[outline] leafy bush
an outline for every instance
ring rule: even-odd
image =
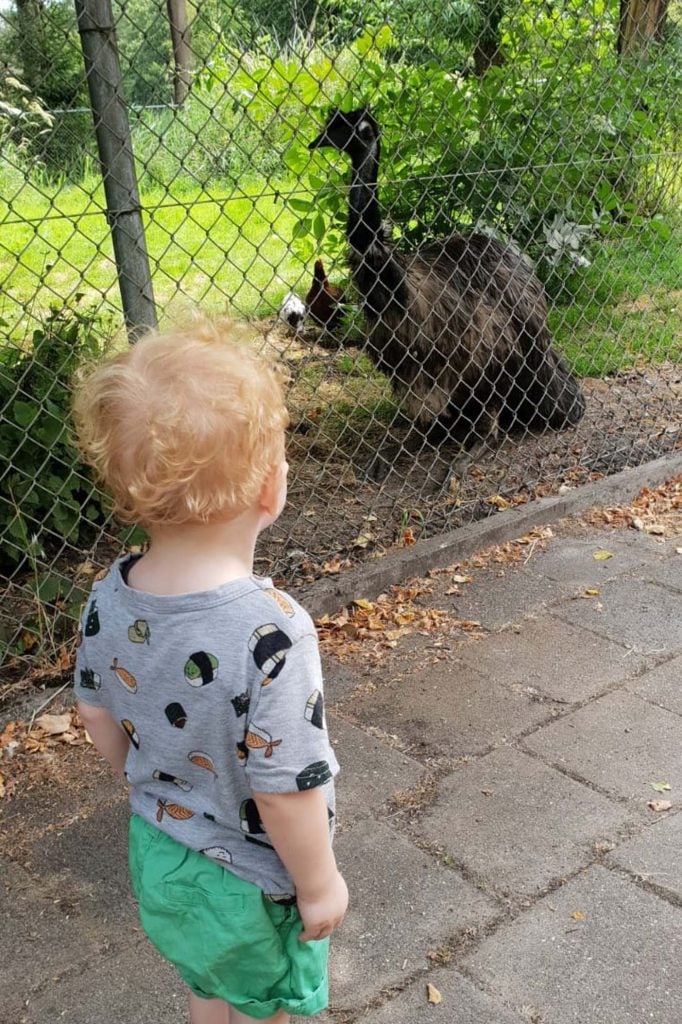
[[[306,147],[329,105],[346,109],[369,104],[383,128],[382,201],[387,217],[396,223],[407,247],[429,237],[476,225],[510,236],[537,260],[546,278],[555,277],[562,289],[567,276],[589,264],[590,244],[604,222],[649,218],[659,211],[661,196],[652,183],[657,154],[675,151],[681,117],[668,97],[682,86],[681,70],[673,40],[644,60],[620,61],[615,51],[617,22],[614,4],[596,3],[587,16],[581,0],[570,0],[560,8],[534,0],[510,6],[499,30],[504,61],[480,77],[451,71],[438,60],[416,65],[396,56],[396,39],[390,25],[361,36],[333,54],[319,47],[303,58],[293,55],[245,61],[228,78],[254,122],[264,127],[279,119],[279,140],[287,166],[299,176],[302,192],[289,200],[300,219],[293,235],[301,258],[308,260],[319,245],[332,260],[342,253],[347,200],[348,161],[335,155],[311,158]],[[666,223],[656,220],[659,230],[667,231]]]
[[[101,522],[104,514],[101,497],[93,487],[86,469],[69,443],[70,381],[81,360],[100,355],[106,326],[90,311],[53,309],[43,324],[33,332],[31,346],[24,352],[6,338],[0,350],[0,450],[3,454],[2,493],[0,500],[0,563],[7,567],[20,565],[27,559],[34,561],[41,552],[61,549],[65,541],[76,544],[92,538],[92,524]]]

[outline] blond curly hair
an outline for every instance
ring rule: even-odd
[[[114,498],[114,511],[122,522],[150,525],[230,520],[254,504],[269,470],[284,457],[284,432],[289,420],[284,401],[283,373],[257,353],[243,330],[232,323],[201,318],[168,333],[150,333],[129,349],[81,371],[76,382],[73,403],[78,448]]]

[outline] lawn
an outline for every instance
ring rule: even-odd
[[[152,192],[143,196],[148,248],[160,321],[198,303],[206,310],[226,310],[242,317],[267,315],[277,308],[285,292],[293,288],[303,295],[308,286],[310,267],[303,266],[289,249],[295,218],[271,183],[251,182],[232,194],[200,191]],[[641,362],[681,361],[682,357],[681,307],[682,255],[682,224],[668,224],[668,237],[650,225],[616,227],[598,245],[591,267],[573,280],[553,306],[550,319],[553,336],[580,375],[602,376]],[[16,197],[0,201],[0,316],[8,323],[11,336],[22,342],[26,334],[26,313],[38,319],[50,305],[73,302],[77,294],[121,312],[111,242],[103,212],[104,196],[95,179],[88,185],[39,190],[25,181],[18,183]]]
[[[160,320],[185,306],[200,304],[208,310],[230,307],[237,316],[261,314],[276,308],[285,292],[298,285],[305,270],[288,248],[295,218],[270,185],[260,183],[230,195],[211,194],[197,190],[178,194],[148,193],[143,198],[147,244]],[[120,312],[120,305],[111,241],[103,212],[104,198],[102,190],[76,186],[46,194],[25,183],[17,200],[0,202],[0,316],[9,323],[13,336],[19,336],[26,311],[37,318],[53,303],[68,303],[81,293],[86,301],[101,302]]]

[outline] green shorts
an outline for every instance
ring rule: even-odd
[[[267,1019],[280,1010],[296,1015],[307,1016],[323,1011],[328,1002],[327,964],[329,940],[301,943],[298,938],[303,926],[296,905],[282,905],[266,899],[258,887],[239,878],[214,861],[180,844],[134,814],[130,821],[129,860],[133,890],[138,901],[141,923],[149,938],[163,956],[174,964],[191,991],[201,998],[220,998],[254,1019]]]

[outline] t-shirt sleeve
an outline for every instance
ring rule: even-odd
[[[254,681],[244,744],[247,757],[245,769],[250,789],[256,792],[284,793],[302,791],[322,786],[338,773],[339,767],[328,737],[325,718],[322,673],[316,635],[310,634],[298,640],[264,677]]]
[[[74,687],[77,698],[87,704],[97,707],[106,707],[105,693],[102,687],[102,679],[100,674],[88,665],[88,654],[95,654],[96,635],[99,631],[99,622],[96,596],[91,596],[85,608],[79,625],[75,665]],[[99,664],[99,659],[92,659]]]

